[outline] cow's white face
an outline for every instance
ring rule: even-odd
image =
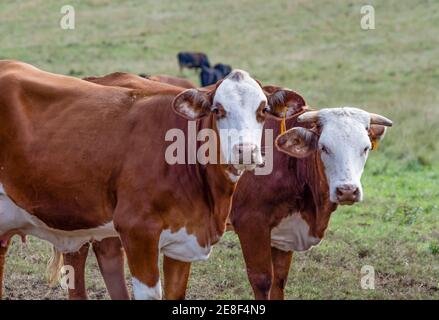
[[[381,116],[374,116],[380,124],[378,130],[372,130],[371,125],[371,114],[359,109],[346,107],[342,108],[327,109],[306,113],[299,117],[298,121],[312,121],[319,125],[313,130],[298,127],[291,129],[276,139],[276,144],[279,150],[295,157],[303,158],[314,152],[318,152],[324,167],[324,171],[329,185],[330,201],[339,204],[352,204],[363,199],[362,185],[360,181],[369,152],[372,146],[371,140],[379,140],[385,135],[385,126],[391,126],[391,121]]]
[[[252,169],[258,164],[262,164],[261,146],[261,142],[263,126],[263,118],[257,115],[267,103],[267,98],[262,90],[261,86],[244,71],[235,70],[217,88],[213,101],[213,107],[220,115],[216,120],[219,135],[222,154],[226,162],[234,164],[237,169]]]
[[[368,131],[370,124],[370,114],[362,110],[351,108],[341,108],[339,109],[324,109],[319,112],[319,119],[322,127],[318,147],[321,159],[324,165],[326,177],[328,181],[330,193],[330,201],[336,203],[345,204],[351,204],[358,201],[361,201],[363,197],[362,186],[360,181],[369,152],[371,148],[371,142],[368,135]]]
[[[267,115],[269,114],[279,120],[284,117],[289,118],[304,110],[305,102],[301,96],[291,90],[274,86],[263,87],[246,72],[241,70],[233,70],[225,79],[217,83],[215,88],[189,89],[176,96],[172,104],[174,111],[185,118],[191,120],[198,120],[211,114],[214,120],[212,126],[218,131],[221,154],[221,159],[216,163],[231,164],[238,170],[250,170],[262,163],[261,144],[263,125]]]

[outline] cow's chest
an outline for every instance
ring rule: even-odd
[[[290,215],[282,219],[278,225],[271,230],[271,245],[274,247],[283,251],[304,251],[317,244],[321,241],[321,239],[313,236],[309,235],[309,226],[305,220],[301,216],[299,212],[295,212]]]
[[[188,234],[186,228],[184,227],[175,232],[172,232],[167,229],[162,231],[159,242],[160,251],[164,254],[169,257],[180,261],[191,262],[202,260],[205,260],[209,257],[212,247],[211,245],[207,245],[203,246],[200,245],[196,236],[192,234]]]

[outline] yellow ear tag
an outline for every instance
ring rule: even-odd
[[[372,143],[372,150],[376,150],[378,148],[379,144],[379,140],[375,139],[371,141]]]
[[[281,121],[280,126],[280,134],[281,134],[285,133],[286,129],[286,120],[287,106],[285,106],[284,109],[284,115]]]

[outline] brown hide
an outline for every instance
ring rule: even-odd
[[[0,129],[0,180],[8,194],[17,204],[52,227],[64,230],[83,229],[97,227],[111,221],[117,204],[129,205],[132,211],[129,216],[120,217],[115,223],[118,228],[118,221],[128,224],[132,221],[153,219],[162,228],[176,230],[185,225],[189,233],[195,233],[201,245],[215,243],[224,230],[225,219],[228,213],[234,186],[227,178],[221,165],[168,165],[164,160],[165,149],[171,143],[164,141],[167,129],[179,128],[187,132],[187,121],[176,115],[171,109],[171,101],[184,89],[144,79],[142,90],[136,90],[98,85],[74,78],[48,73],[22,63],[5,61],[0,63],[0,118],[2,122]],[[214,126],[213,116],[197,122],[197,129]]]

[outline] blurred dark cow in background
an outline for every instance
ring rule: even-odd
[[[199,68],[206,67],[210,68],[210,64],[207,55],[203,53],[197,52],[179,52],[177,56],[178,61],[180,69],[180,73],[184,67],[191,69],[193,68],[195,69]]]
[[[223,77],[227,76],[232,70],[232,67],[229,65],[221,63],[219,63],[214,65],[214,69],[215,69],[219,71],[223,74]]]
[[[202,87],[208,86],[214,84],[220,80],[226,77],[231,71],[231,67],[232,66],[220,63],[214,66],[214,68],[202,67],[202,70],[200,74],[200,83]]]
[[[205,87],[214,84],[221,79],[222,79],[222,74],[219,70],[213,69],[215,68],[202,67],[202,70],[200,74],[200,83],[201,87]]]
[[[182,78],[165,75],[158,75],[154,76],[148,75],[144,73],[139,74],[139,76],[143,78],[168,84],[188,89],[195,88],[197,86],[190,81],[186,79]]]

